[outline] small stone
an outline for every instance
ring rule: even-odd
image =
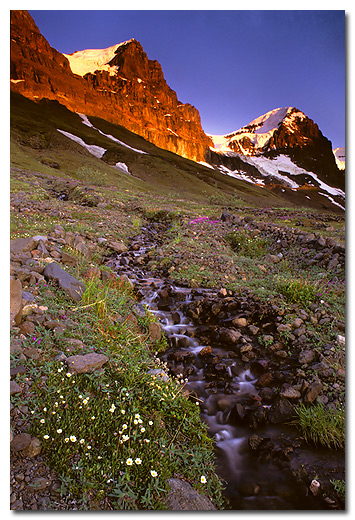
[[[61,262],[66,265],[75,266],[78,264],[78,259],[75,257],[63,251],[62,254]]]
[[[304,401],[307,403],[311,403],[315,401],[315,400],[322,391],[323,387],[322,383],[318,382],[313,382],[307,389],[304,397]]]
[[[210,355],[214,352],[213,351],[212,347],[208,345],[208,346],[203,347],[199,352],[198,355],[202,357],[209,355]]]
[[[127,246],[122,242],[119,242],[115,241],[117,242],[110,242],[108,245],[108,247],[118,253],[121,253],[128,250]]]
[[[234,325],[238,327],[245,327],[247,326],[247,322],[246,318],[241,318],[237,317],[232,320],[233,325]]]
[[[21,322],[22,312],[22,285],[20,280],[16,280],[12,277],[10,277],[10,321],[14,320],[15,324],[17,325]]]
[[[37,491],[41,491],[45,489],[50,486],[50,480],[47,479],[43,477],[34,478],[30,485]]]
[[[24,321],[26,322],[21,323],[19,327],[20,332],[23,334],[27,335],[31,335],[34,333],[35,327],[34,323],[33,323],[29,321]]]
[[[10,381],[10,395],[13,395],[17,393],[22,393],[22,388],[14,381]]]
[[[296,389],[292,387],[289,387],[282,392],[280,393],[280,397],[286,398],[289,399],[297,399],[301,397],[301,393]]]
[[[342,347],[345,348],[345,336],[339,335],[337,337],[337,344]]]
[[[318,494],[320,490],[321,485],[318,480],[313,479],[309,487],[310,490],[313,495],[314,496],[318,495]]]
[[[301,365],[311,363],[314,359],[314,352],[310,350],[301,351],[298,360]]]

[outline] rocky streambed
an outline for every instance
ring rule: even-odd
[[[225,494],[231,509],[256,510],[320,510],[345,508],[342,499],[334,490],[333,481],[344,479],[345,456],[343,450],[332,450],[308,444],[294,424],[295,415],[294,407],[302,402],[306,407],[319,402],[335,410],[341,405],[343,385],[338,383],[346,376],[338,364],[340,353],[331,343],[321,349],[317,348],[311,325],[327,317],[324,309],[314,307],[309,311],[299,310],[290,323],[285,323],[284,311],[274,304],[259,301],[251,294],[237,295],[223,288],[218,290],[177,286],[165,276],[158,276],[149,270],[151,254],[160,244],[165,225],[158,222],[142,228],[142,234],[132,240],[129,249],[109,258],[106,263],[120,275],[126,275],[132,282],[140,300],[136,312],[145,313],[147,308],[157,316],[160,326],[155,327],[156,340],[163,334],[168,338],[169,347],[160,357],[167,365],[170,374],[185,379],[184,392],[199,405],[202,418],[215,441],[217,471],[226,484]],[[344,341],[339,334],[338,341]]]

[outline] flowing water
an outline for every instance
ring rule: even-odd
[[[298,483],[289,473],[273,463],[267,456],[263,462],[250,448],[249,441],[251,436],[256,434],[262,438],[280,438],[297,439],[297,433],[289,427],[270,425],[264,425],[254,429],[244,425],[237,425],[231,414],[233,404],[258,397],[255,385],[257,377],[250,369],[237,358],[230,357],[228,352],[220,346],[212,346],[213,354],[223,361],[220,380],[224,381],[224,385],[213,383],[213,378],[203,356],[198,354],[207,346],[196,337],[197,327],[183,311],[187,304],[207,296],[212,297],[218,294],[214,291],[207,289],[193,289],[186,287],[180,287],[170,283],[167,290],[167,280],[153,276],[144,266],[144,262],[138,262],[154,244],[150,234],[142,234],[134,249],[119,255],[107,263],[120,275],[126,274],[132,281],[141,297],[140,304],[145,305],[156,315],[169,342],[169,348],[160,358],[168,363],[169,367],[176,376],[181,371],[188,380],[185,387],[199,400],[202,420],[207,424],[209,433],[215,439],[217,472],[226,484],[225,494],[229,501],[231,509],[256,510],[287,510],[322,509],[321,502],[309,494],[303,484]]]

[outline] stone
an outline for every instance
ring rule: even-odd
[[[268,253],[265,257],[264,259],[266,262],[275,264],[281,261],[281,258],[279,256]]]
[[[208,346],[203,347],[199,352],[198,355],[202,357],[209,355],[210,355],[214,352],[213,351],[212,347],[208,345]]]
[[[31,335],[34,333],[35,327],[34,323],[33,323],[29,321],[25,321],[19,325],[19,329],[21,333],[27,335]]]
[[[35,457],[41,453],[41,441],[36,437],[32,437],[30,442],[28,446],[23,450],[23,455],[27,457],[31,458]]]
[[[121,253],[128,250],[127,246],[121,241],[120,242],[114,241],[116,242],[110,242],[108,245],[108,247],[118,253]]]
[[[299,363],[303,365],[303,364],[307,364],[312,362],[314,359],[314,352],[311,350],[303,350],[305,351],[301,351],[298,359]]]
[[[62,254],[61,262],[66,265],[75,266],[78,264],[78,259],[75,257],[63,251]]]
[[[28,303],[33,303],[35,302],[35,298],[33,294],[30,292],[22,290],[22,295],[23,305],[24,305]]]
[[[238,327],[245,327],[247,326],[247,322],[246,318],[241,318],[237,317],[232,320],[233,325],[234,325]]]
[[[303,323],[303,320],[300,318],[295,318],[293,322],[292,323],[292,327],[296,329],[300,328]]]
[[[10,381],[10,395],[13,395],[17,393],[22,393],[22,388],[14,381]]]
[[[234,344],[238,343],[242,335],[239,330],[222,328],[221,327],[220,332],[221,340],[225,342],[230,342]]]
[[[216,508],[210,500],[206,496],[201,494],[197,491],[188,483],[176,478],[172,478],[167,481],[170,488],[166,497],[166,503],[169,510],[176,511],[216,510]]]
[[[101,368],[109,359],[104,355],[93,352],[88,354],[71,356],[67,358],[66,363],[68,367],[69,372],[73,374],[84,373],[90,373],[97,369]]]
[[[321,382],[315,382],[311,384],[310,384],[305,393],[304,398],[304,402],[306,403],[310,403],[314,402],[317,397],[319,396],[323,389],[323,386]]]
[[[81,340],[73,338],[65,338],[61,339],[61,341],[64,345],[65,350],[68,352],[80,349],[83,349],[85,346],[83,342]]]
[[[109,271],[103,270],[101,270],[101,278],[104,283],[109,282],[117,279],[117,275],[116,274]]]
[[[68,273],[61,268],[58,264],[53,262],[48,264],[44,270],[44,276],[48,279],[57,281],[59,285],[65,293],[75,301],[80,301],[83,294],[85,290],[85,285],[81,282],[76,279]]]
[[[339,335],[337,335],[337,344],[342,347],[345,348],[345,336]]]
[[[26,357],[27,358],[34,360],[37,360],[41,358],[42,352],[36,348],[34,347],[27,347],[23,349],[23,353]]]
[[[151,341],[160,341],[162,337],[162,331],[161,326],[158,322],[154,322],[149,324],[149,337]]]
[[[74,248],[78,251],[85,257],[89,259],[91,258],[93,253],[92,252],[85,244],[85,243],[80,241],[76,243],[74,241]]]
[[[258,327],[254,325],[250,325],[248,328],[250,332],[252,335],[256,335],[259,331],[260,330],[259,327]]]
[[[277,331],[280,333],[291,333],[292,329],[290,325],[285,324],[281,324],[277,327]]]
[[[122,275],[120,276],[120,280],[123,286],[124,285],[128,285],[128,287],[132,290],[134,289],[134,285],[132,281],[131,281],[127,275]]]
[[[84,275],[86,278],[91,279],[100,279],[101,275],[101,272],[99,268],[97,267],[95,267],[89,266]]]
[[[38,477],[34,479],[33,479],[30,485],[34,488],[35,491],[41,491],[45,489],[50,486],[50,480],[43,477]]]
[[[309,487],[310,490],[313,496],[315,496],[319,494],[321,485],[320,482],[314,479],[311,483]]]
[[[10,447],[11,451],[16,452],[17,452],[21,451],[25,449],[30,445],[31,441],[31,435],[27,433],[20,433],[14,437],[10,445]]]
[[[280,393],[280,397],[290,399],[297,399],[301,397],[301,393],[296,389],[294,387],[290,387],[288,388],[287,388],[283,391]]]
[[[29,238],[18,238],[10,241],[10,253],[15,254],[20,254],[26,252],[28,252],[36,248],[37,242],[33,237]]]
[[[15,323],[16,326],[21,322],[22,312],[22,285],[20,280],[16,280],[12,277],[10,277],[10,321]]]

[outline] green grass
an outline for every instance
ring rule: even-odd
[[[337,449],[341,449],[345,448],[345,410],[334,411],[325,407],[324,405],[318,404],[307,407],[302,404],[294,408],[297,415],[296,425],[301,429],[306,441],[329,448]]]

